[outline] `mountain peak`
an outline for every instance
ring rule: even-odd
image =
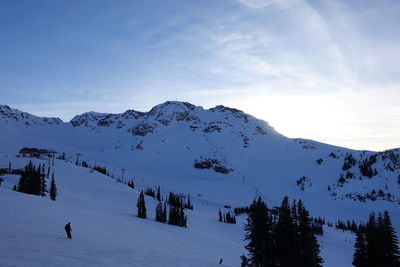
[[[38,125],[46,124],[52,125],[54,124],[58,124],[56,125],[63,123],[62,119],[51,117],[40,117],[33,115],[32,114],[20,111],[18,109],[14,109],[7,105],[0,105],[0,118],[2,118],[7,122],[22,122],[27,126],[40,124]]]

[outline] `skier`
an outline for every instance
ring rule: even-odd
[[[221,258],[219,262],[219,264],[222,264],[223,260],[223,258]]]
[[[72,231],[71,226],[69,221],[65,226],[66,227],[64,227],[67,234],[68,239],[72,239],[71,232]]]

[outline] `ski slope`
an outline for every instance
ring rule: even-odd
[[[0,190],[0,213],[2,214],[0,222],[0,262],[0,266],[239,266],[241,254],[245,253],[243,224],[246,216],[239,216],[237,225],[225,224],[217,221],[218,208],[223,208],[219,203],[208,203],[197,200],[193,201],[194,211],[187,211],[188,219],[188,228],[182,228],[154,221],[155,200],[146,195],[147,219],[136,218],[136,202],[139,192],[106,176],[68,162],[56,160],[55,166],[50,169],[54,172],[59,194],[56,201],[52,201],[47,197],[40,197],[12,191],[10,187],[18,181],[17,175],[5,175],[5,180]],[[335,266],[340,262],[342,266],[351,266],[349,262],[352,254],[353,238],[351,234],[328,228],[326,235],[321,238],[322,254],[326,262],[325,266]],[[16,166],[23,167],[29,159],[19,158],[1,157],[2,164],[11,159]],[[67,240],[63,227],[67,222],[71,222],[73,240]],[[36,165],[46,163],[46,160],[33,160]],[[218,265],[219,258],[223,258],[223,265]]]

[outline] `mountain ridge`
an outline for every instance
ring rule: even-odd
[[[396,204],[400,202],[400,191],[396,180],[400,173],[400,150],[396,149],[379,152],[354,150],[299,138],[288,138],[278,132],[266,122],[236,109],[227,107],[221,105],[208,109],[185,102],[167,101],[154,107],[147,112],[139,112],[131,109],[119,114],[88,112],[75,116],[71,121],[66,123],[54,118],[39,117],[5,106],[0,106],[0,129],[7,134],[0,141],[3,152],[15,154],[23,147],[49,148],[72,155],[78,153],[88,160],[93,160],[128,169],[137,176],[147,177],[155,183],[163,176],[173,179],[173,184],[179,187],[182,181],[190,180],[201,181],[205,175],[215,180],[233,179],[248,187],[245,199],[248,200],[252,192],[263,192],[279,199],[283,192],[282,188],[292,188],[296,196],[315,194],[319,189],[329,199],[346,199],[366,202],[380,200]],[[273,177],[265,181],[265,176]]]

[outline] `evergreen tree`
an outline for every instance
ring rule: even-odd
[[[247,267],[248,265],[248,260],[246,256],[244,255],[243,255],[239,258],[241,258],[241,265],[239,266],[243,267]]]
[[[39,173],[40,177],[40,194],[41,196],[45,196],[47,191],[47,188],[45,178],[44,172],[42,172],[43,170],[39,164],[37,171]]]
[[[280,208],[279,209],[279,216],[277,224],[275,229],[276,251],[277,261],[279,262],[279,266],[285,267],[289,267],[296,266],[298,257],[298,250],[297,245],[296,230],[293,219],[291,215],[291,210],[288,197],[286,196],[283,200]]]
[[[190,195],[191,194],[188,194],[187,201],[187,202],[185,206],[186,210],[187,209],[193,210],[193,205],[191,204]]]
[[[163,222],[167,222],[167,206],[165,200],[164,202],[163,211],[162,216],[163,216],[162,218]]]
[[[174,206],[170,206],[168,222],[168,224],[184,227],[188,226],[187,225],[187,218],[182,207]]]
[[[298,258],[296,266],[303,267],[322,267],[323,259],[319,256],[320,248],[316,238],[312,227],[312,223],[310,218],[309,213],[304,207],[301,201],[299,201],[297,210],[298,214],[297,218],[298,218],[297,238],[298,242],[297,251],[295,254]]]
[[[222,213],[220,209],[219,210],[219,222],[222,222]]]
[[[399,255],[400,257],[398,242],[398,238],[397,238],[395,230],[392,225],[391,219],[389,215],[388,211],[385,211],[383,216],[382,227],[382,233],[384,237],[384,241],[382,245],[384,245],[385,263],[383,266],[400,266],[400,260]]]
[[[159,202],[156,208],[156,221],[158,221],[163,223],[167,222],[167,220],[166,205],[165,201],[163,206],[161,202]]]
[[[273,266],[272,239],[272,224],[270,215],[266,205],[264,201],[260,197],[254,200],[249,209],[248,217],[247,222],[244,228],[246,233],[244,238],[249,242],[245,247],[248,251],[250,256],[249,261],[252,266],[260,267],[269,266]]]
[[[366,256],[368,265],[366,266],[378,266],[377,264],[383,260],[381,254],[380,250],[381,242],[382,241],[379,233],[379,229],[378,225],[377,220],[374,213],[373,213],[369,215],[369,220],[366,226]]]
[[[144,195],[143,191],[142,190],[137,201],[137,216],[140,218],[147,218],[145,202]]]
[[[158,186],[157,190],[156,199],[159,201],[161,201],[161,195],[160,190],[160,186]]]
[[[353,260],[352,262],[353,266],[358,267],[365,267],[367,266],[366,251],[366,241],[363,233],[359,231],[356,235],[355,251],[353,255]]]
[[[163,207],[161,202],[159,202],[156,207],[155,219],[156,221],[164,223],[165,221],[162,219],[164,218],[163,213]]]
[[[50,196],[51,200],[55,201],[57,196],[57,188],[55,183],[54,174],[53,172],[52,175],[50,187]]]
[[[178,221],[177,217],[177,213],[176,209],[177,209],[176,207],[171,205],[169,209],[168,220],[168,224],[173,225],[177,225],[177,221]]]

